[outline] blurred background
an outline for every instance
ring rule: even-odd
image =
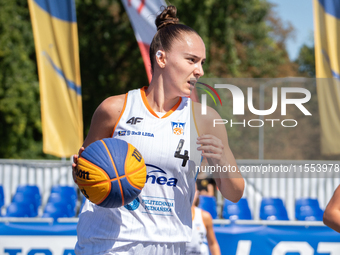
[[[249,80],[255,81],[253,98],[254,106],[258,106],[261,101],[260,85],[271,79],[276,82],[267,83],[263,108],[268,109],[271,105],[271,89],[274,85],[279,88],[289,86],[306,88],[313,94],[307,108],[313,115],[307,119],[297,108],[284,118],[294,118],[300,122],[295,129],[275,128],[227,128],[230,146],[239,166],[288,166],[293,163],[297,168],[312,164],[318,164],[328,170],[337,169],[325,178],[312,178],[306,174],[300,178],[280,178],[275,173],[267,178],[246,178],[246,189],[240,203],[233,203],[221,197],[211,176],[204,175],[199,178],[200,207],[209,212],[214,220],[214,229],[223,254],[241,255],[298,254],[310,255],[319,253],[340,254],[340,236],[322,223],[323,211],[335,189],[339,185],[340,145],[338,141],[340,124],[339,95],[339,46],[320,49],[314,40],[327,40],[339,43],[339,25],[334,32],[325,25],[316,34],[316,15],[320,21],[333,19],[340,25],[340,0],[209,0],[203,1],[173,0],[167,4],[175,4],[181,22],[195,29],[205,42],[207,57],[204,67],[204,78],[207,83],[215,78],[238,82],[244,93]],[[105,98],[148,85],[149,79],[145,69],[145,49],[138,38],[135,27],[131,21],[127,6],[143,14],[141,6],[149,6],[158,1],[112,0],[0,0],[0,237],[0,252],[34,254],[32,246],[46,245],[53,253],[42,250],[40,254],[74,254],[73,247],[76,240],[76,224],[85,199],[73,183],[70,156],[77,153],[82,140],[87,134],[94,111]],[[49,82],[62,81],[65,88],[63,96],[70,100],[70,115],[79,121],[73,130],[66,128],[62,135],[79,138],[68,153],[53,153],[55,142],[46,150],[43,135],[42,106],[55,100],[59,95],[53,90],[43,103],[40,96],[42,81],[38,65],[42,66],[42,59],[57,71]],[[67,25],[77,36],[72,51],[74,68],[60,70],[54,67],[64,67],[62,57],[54,59],[53,53],[63,36],[51,33],[57,43],[50,43],[41,53],[33,30],[46,25],[39,15],[32,19],[34,11],[38,14],[48,13],[59,34]],[[71,3],[70,17],[62,19],[44,4]],[[219,108],[221,118],[232,118],[230,93],[221,96],[225,105]],[[330,78],[328,86],[318,87],[316,77]],[[323,72],[316,70],[315,54],[325,67]],[[49,136],[56,141],[61,140],[53,128],[49,128]],[[154,21],[157,12],[144,13],[145,17]],[[261,117],[251,115],[248,110],[245,114],[246,119]],[[54,239],[41,241],[44,235],[52,235]],[[55,116],[63,115],[63,111],[57,107]],[[281,118],[278,111],[269,118]],[[26,234],[25,242],[21,242],[21,233]],[[69,122],[58,120],[62,127]],[[42,39],[51,35],[40,33]],[[66,40],[65,47],[73,44]],[[79,68],[80,76],[74,75]],[[209,105],[213,106],[213,102],[208,100]],[[67,72],[72,73],[72,80]]]
[[[235,0],[225,1],[181,1],[175,0],[170,3],[177,7],[180,21],[194,28],[202,37],[206,45],[207,59],[205,66],[205,78],[213,77],[230,78],[271,78],[292,76],[307,77],[315,77],[315,61],[314,55],[312,2],[307,0],[293,1],[268,1],[262,0],[240,1]],[[38,76],[35,49],[28,5],[26,0],[0,0],[0,135],[1,141],[0,158],[15,159],[51,159],[56,157],[42,153],[42,135]],[[143,64],[143,60],[128,16],[121,1],[105,0],[87,0],[85,1],[75,1],[77,15],[80,67],[82,90],[84,137],[87,134],[93,112],[104,99],[110,96],[124,93],[131,89],[149,84]],[[314,143],[315,153],[305,158],[326,158],[319,153],[318,125],[309,130],[315,136]],[[286,15],[295,11],[301,15],[290,15],[301,18],[297,21]],[[294,6],[290,12],[283,8],[288,5]],[[237,158],[243,158],[242,153],[237,152]],[[232,133],[229,140],[233,140]]]

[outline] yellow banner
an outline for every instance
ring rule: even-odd
[[[44,0],[28,0],[34,37],[37,59],[40,89],[41,108],[43,139],[43,149],[44,153],[50,154],[60,157],[68,157],[78,152],[83,142],[83,130],[81,89],[77,25],[74,0],[60,0],[56,1]]]
[[[316,78],[330,78],[328,79],[317,79],[317,89],[319,106],[321,130],[321,154],[328,155],[340,154],[340,62],[340,0],[314,0],[314,15],[315,37]]]

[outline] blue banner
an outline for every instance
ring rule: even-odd
[[[233,224],[227,226],[213,227],[223,255],[297,255],[299,254],[304,255],[326,255],[324,254],[336,255],[340,254],[340,234],[325,226],[276,226],[254,225],[237,225]]]
[[[340,234],[325,226],[287,226],[255,225],[243,225],[231,224],[222,226],[214,226],[215,233],[223,255],[340,255]],[[59,223],[55,224],[43,223],[0,223],[0,254],[11,255],[32,255],[36,254],[43,255],[74,255],[74,246],[76,242],[76,223]]]

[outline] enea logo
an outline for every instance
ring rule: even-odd
[[[146,177],[146,183],[152,184],[165,185],[172,187],[176,187],[178,180],[177,178],[167,178],[167,174],[165,171],[158,167],[150,164],[146,164],[147,167],[155,169],[156,170],[149,171]]]
[[[177,135],[181,135],[184,134],[184,128],[186,123],[184,122],[171,122],[173,134]]]
[[[206,92],[207,94],[203,94],[201,95],[202,109],[202,114],[205,115],[207,114],[207,95],[208,94],[213,100],[215,104],[215,106],[217,105],[216,101],[212,93],[208,90],[207,89],[196,86],[196,88],[202,90]],[[200,84],[210,89],[217,97],[222,107],[222,102],[220,97],[216,90],[211,86],[207,84],[201,82],[197,82],[197,84]]]

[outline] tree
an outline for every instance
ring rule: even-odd
[[[288,58],[285,50],[284,41],[290,34],[290,28],[282,26],[282,30],[276,33],[277,28],[281,25],[275,14],[270,14],[271,6],[264,0],[232,0],[220,1],[216,0],[202,1],[175,0],[171,3],[177,6],[180,21],[192,27],[202,36],[207,48],[206,77],[277,77],[283,74],[292,73],[294,69]],[[90,125],[91,117],[94,111],[103,99],[109,96],[125,93],[129,90],[148,85],[148,81],[142,59],[129,18],[120,0],[76,0],[76,7],[78,27],[83,106],[84,131],[86,135]],[[0,134],[2,141],[2,145],[0,149],[0,158],[32,158],[49,157],[42,153],[42,142],[38,80],[35,59],[35,51],[27,0],[0,0]]]
[[[171,2],[177,7],[180,20],[185,24],[194,28],[202,37],[206,45],[207,51],[206,73],[205,77],[250,77],[254,78],[267,77],[272,78],[282,76],[279,72],[281,66],[290,64],[287,53],[285,49],[285,41],[291,34],[293,28],[291,26],[285,27],[275,13],[271,12],[272,5],[263,0],[251,0],[247,1],[239,0],[231,0],[221,1],[215,0],[200,2],[196,2],[181,0],[175,0]],[[290,75],[296,74],[292,69]]]
[[[36,72],[36,65],[33,58],[35,54],[31,27],[28,8],[26,0],[1,0],[0,3],[0,135],[1,139],[0,158],[38,158],[43,156],[41,141],[41,127],[39,97],[39,89]]]
[[[76,1],[79,41],[83,105],[83,113],[85,136],[89,128],[91,118],[96,107],[106,98],[115,95],[125,93],[131,89],[149,85],[143,62],[134,33],[127,14],[120,0],[110,0],[106,1],[96,0],[81,1]]]
[[[298,59],[297,57],[296,63],[299,67],[299,73],[304,76],[312,77],[314,78],[316,74],[315,67],[315,49],[313,44],[313,46],[309,46],[305,44],[300,48]]]

